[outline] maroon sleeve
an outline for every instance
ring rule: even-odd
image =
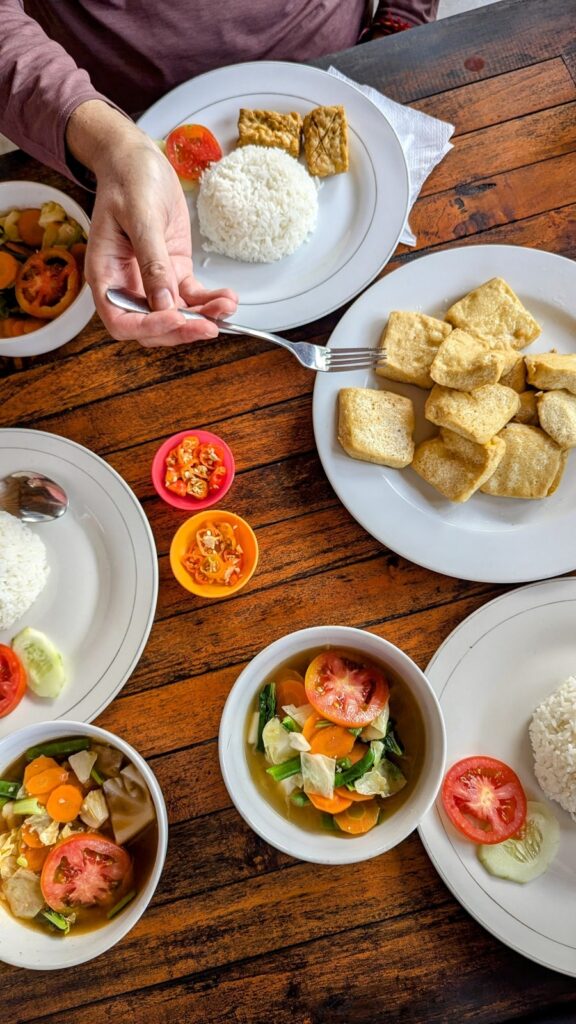
[[[0,130],[27,153],[70,178],[76,177],[67,160],[65,132],[68,119],[77,106],[88,100],[100,99],[110,104],[108,99],[92,87],[88,73],[79,68],[60,45],[47,36],[37,22],[25,13],[21,0],[0,0]]]

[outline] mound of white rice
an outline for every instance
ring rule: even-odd
[[[250,262],[273,262],[296,251],[315,229],[318,215],[317,183],[297,160],[280,149],[249,145],[237,149],[209,167],[201,177],[197,206],[200,230],[208,240],[202,248],[239,260]]]
[[[28,526],[8,513],[0,512],[0,630],[10,628],[30,607],[37,598],[45,586],[49,573],[44,543]]]
[[[576,678],[570,677],[535,709],[529,730],[534,756],[534,766],[536,777],[542,789],[548,798],[555,800],[576,820]]]

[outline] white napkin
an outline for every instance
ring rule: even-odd
[[[455,129],[454,125],[440,120],[407,106],[395,102],[371,87],[358,84],[331,66],[328,73],[350,84],[370,99],[384,114],[399,138],[408,166],[410,186],[409,213],[425,180],[433,169],[453,146],[449,141]],[[416,237],[411,230],[407,220],[400,238],[401,242],[408,245],[416,245]]]

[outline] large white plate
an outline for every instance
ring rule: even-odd
[[[416,442],[437,431],[425,421],[423,412],[426,390],[386,380],[369,370],[346,373],[317,373],[313,405],[314,433],[321,461],[335,492],[354,518],[377,540],[416,563],[445,574],[466,579],[493,582],[524,582],[558,575],[576,568],[576,531],[573,526],[576,503],[576,455],[569,456],[565,475],[556,494],[546,499],[532,501],[497,498],[477,493],[466,504],[452,504],[410,469],[396,470],[355,460],[346,455],[337,440],[337,393],[344,386],[385,388],[413,399],[417,417]],[[543,327],[542,334],[527,352],[557,349],[562,352],[576,352],[576,264],[568,259],[538,250],[509,246],[471,246],[451,249],[414,260],[377,282],[349,308],[330,338],[330,346],[376,346],[390,310],[416,310],[440,318],[456,299],[493,276],[503,276]]]
[[[9,644],[12,637],[26,625],[43,630],[63,653],[69,670],[69,682],[55,701],[41,699],[28,692],[14,712],[0,720],[0,736],[32,723],[61,718],[88,722],[95,718],[116,695],[137,665],[152,625],[157,599],[158,577],[156,549],[149,524],[137,499],[123,479],[102,458],[74,442],[52,434],[26,429],[1,429],[0,434],[0,475],[23,469],[38,470],[62,484],[70,499],[69,509],[60,520],[29,526],[46,544],[50,573],[45,589],[26,614],[9,630],[0,631],[0,643]]]
[[[146,112],[138,123],[151,137],[162,138],[181,123],[200,122],[214,132],[226,154],[236,147],[237,123],[240,108],[270,109],[282,112],[296,111],[304,115],[318,105],[343,104],[349,121],[350,172],[324,179],[319,195],[318,227],[312,237],[293,255],[271,264],[244,264],[219,255],[202,253],[202,238],[196,221],[194,196],[190,201],[196,274],[206,288],[230,287],[239,294],[240,304],[235,320],[248,326],[278,331],[301,325],[326,315],[351,299],[372,281],[395,249],[407,215],[409,195],[408,173],[402,148],[393,129],[378,108],[357,89],[319,69],[296,64],[264,61],[231,66],[209,72],[177,87]]]
[[[441,703],[447,734],[447,766],[475,753],[493,756],[507,763],[518,773],[529,799],[545,800],[534,775],[528,725],[534,708],[576,670],[576,580],[572,578],[545,582],[515,590],[483,606],[457,627],[438,650],[425,671]],[[437,805],[423,820],[419,832],[428,854],[445,883],[468,912],[493,935],[518,952],[543,965],[576,977],[576,822],[554,802],[548,802],[561,826],[560,850],[546,873],[525,886],[490,876],[477,861],[474,845],[456,833]]]

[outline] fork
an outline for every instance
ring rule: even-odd
[[[368,348],[330,348],[306,342],[294,342],[275,334],[243,326],[185,309],[178,310],[186,319],[197,320],[207,320],[215,324],[220,332],[226,334],[250,336],[282,347],[291,352],[302,366],[315,371],[336,372],[378,367],[385,364],[386,358],[384,350]],[[119,289],[109,288],[106,293],[107,299],[114,305],[127,311],[147,314],[151,311],[145,298]]]

